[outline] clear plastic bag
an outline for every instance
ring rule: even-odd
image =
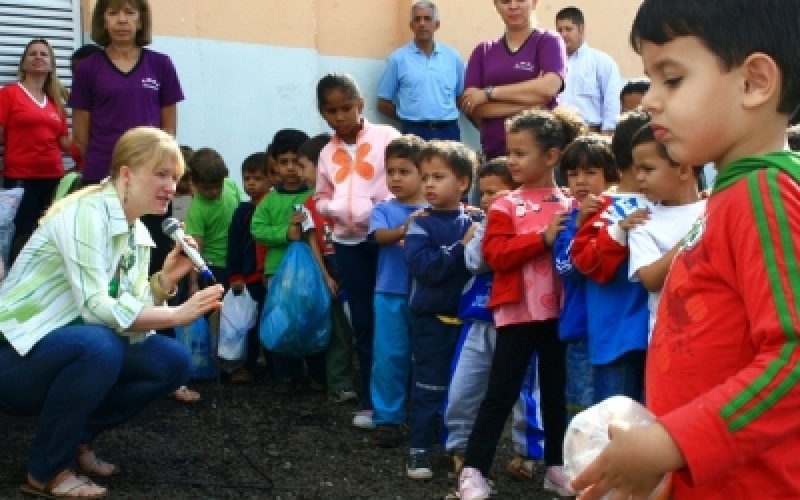
[[[220,323],[217,350],[217,357],[222,360],[230,362],[245,361],[247,350],[247,339],[248,331],[255,326],[257,319],[257,304],[251,297],[246,287],[238,295],[229,289],[224,296],[220,316]]]
[[[613,422],[622,422],[632,425],[648,425],[654,423],[656,419],[652,413],[639,403],[625,396],[614,396],[585,410],[574,417],[568,428],[565,436],[563,453],[564,463],[564,472],[571,481],[590,464],[603,450],[610,441],[608,434],[609,424]],[[650,496],[649,500],[666,500],[668,496],[668,489],[669,477],[667,476]],[[602,500],[608,500],[611,496],[610,492]]]
[[[307,244],[303,242],[295,242],[290,245],[270,283],[260,323],[260,338],[263,345],[270,351],[296,358],[307,356],[324,350],[330,341],[331,331],[330,305],[331,296],[324,278]]]

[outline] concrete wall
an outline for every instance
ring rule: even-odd
[[[206,146],[215,147],[222,153],[238,181],[240,162],[252,152],[264,149],[276,130],[286,127],[300,128],[312,134],[328,130],[316,111],[315,86],[320,76],[332,71],[347,71],[355,76],[366,97],[368,119],[387,121],[375,112],[375,90],[387,55],[411,37],[408,25],[411,0],[149,0],[153,10],[155,39],[152,48],[170,55],[176,65],[187,99],[179,105],[178,140],[196,148]],[[555,12],[568,5],[580,6],[586,15],[588,41],[594,46],[611,54],[619,63],[624,77],[638,76],[641,72],[640,60],[627,45],[628,30],[640,0],[540,0],[537,9],[538,24],[545,28],[553,28]],[[503,27],[492,0],[438,0],[443,23],[436,39],[456,48],[466,60],[478,42],[501,35]],[[87,42],[92,9],[97,0],[80,0]],[[477,133],[465,121],[462,125],[466,142],[477,147]]]

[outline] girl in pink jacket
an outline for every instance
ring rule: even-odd
[[[333,240],[343,288],[347,295],[351,311],[352,324],[355,335],[355,346],[362,374],[360,389],[360,412],[354,417],[353,425],[372,430],[372,402],[369,391],[371,375],[374,329],[373,297],[376,281],[378,246],[367,239],[368,227],[373,206],[389,196],[385,173],[384,154],[386,146],[400,134],[391,126],[371,124],[361,116],[364,106],[363,97],[353,77],[347,74],[335,73],[324,76],[318,83],[317,90],[318,107],[322,116],[336,134],[320,153],[315,197],[318,213],[333,220]]]

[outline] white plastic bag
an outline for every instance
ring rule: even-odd
[[[220,322],[217,355],[220,359],[227,361],[240,361],[245,359],[247,350],[247,332],[256,325],[257,317],[257,304],[251,297],[246,287],[237,296],[230,288],[224,296],[220,316]]]
[[[625,396],[614,396],[585,410],[574,417],[568,428],[565,436],[563,453],[564,463],[564,472],[571,481],[581,473],[602,451],[609,442],[608,431],[609,424],[613,422],[627,423],[631,425],[648,425],[654,423],[656,419],[652,413],[639,403]],[[660,500],[668,498],[668,475],[650,496],[649,500]],[[610,492],[602,500],[608,500],[611,496]]]

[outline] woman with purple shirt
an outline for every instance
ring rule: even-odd
[[[176,71],[169,56],[144,48],[151,43],[151,11],[148,0],[98,0],[92,14],[91,38],[104,49],[78,63],[68,104],[73,110],[73,126],[75,141],[86,157],[83,178],[86,183],[96,183],[108,176],[112,149],[117,141],[127,130],[139,126],[155,126],[174,136],[177,122],[176,104],[184,99]]]
[[[84,184],[96,184],[108,176],[113,148],[121,136],[130,129],[141,126],[153,126],[175,136],[177,124],[177,103],[185,99],[175,68],[169,56],[145,48],[152,40],[152,18],[149,0],[98,0],[93,10],[91,24],[91,39],[104,49],[85,58],[76,65],[68,104],[73,110],[73,139],[83,154],[85,161],[82,176]],[[172,242],[161,232],[161,222],[171,214],[171,207],[165,216],[148,215],[141,218],[156,244],[151,255],[151,268],[155,273],[162,265]],[[183,387],[174,393],[175,399],[185,402],[199,402],[200,394]],[[171,331],[159,331],[173,337]]]
[[[472,53],[467,66],[465,80],[466,89],[462,97],[462,110],[479,129],[484,156],[490,159],[506,154],[505,129],[505,120],[526,109],[535,108],[553,109],[557,103],[556,95],[563,89],[567,68],[567,57],[564,42],[555,31],[537,29],[534,24],[534,10],[539,0],[493,0],[495,7],[506,27],[506,32],[502,37],[479,44]]]

